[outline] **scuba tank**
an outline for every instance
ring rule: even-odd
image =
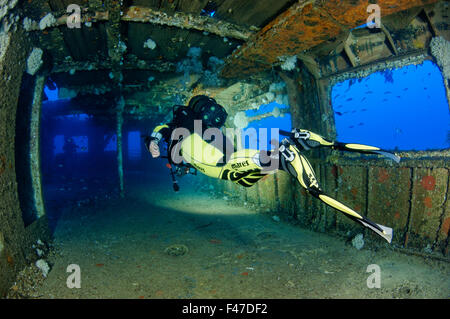
[[[198,120],[202,121],[202,126],[203,130],[210,128],[219,128],[224,125],[228,115],[225,109],[212,98],[204,95],[197,95],[190,100],[187,106],[183,105],[173,105],[171,127],[179,128],[182,127],[187,129],[191,132],[194,132],[194,121]],[[168,158],[167,168],[169,168],[174,190],[176,192],[180,189],[176,179],[175,175],[182,176],[186,174],[192,174],[196,175],[196,170],[190,164],[181,164],[175,165],[171,160],[170,155],[173,141],[170,141],[168,149],[168,155],[161,158]],[[153,138],[146,136],[145,141],[147,148]],[[172,166],[176,166],[175,173]],[[170,114],[165,117],[168,118]]]

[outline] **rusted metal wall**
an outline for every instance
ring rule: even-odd
[[[425,253],[434,252],[448,256],[448,239],[450,220],[449,200],[450,192],[449,178],[450,164],[443,167],[441,161],[428,160],[407,162],[398,167],[392,166],[385,160],[381,160],[376,164],[342,158],[337,165],[312,159],[314,169],[324,192],[378,223],[394,229],[393,246],[401,248],[410,248]],[[237,190],[234,185],[225,186],[230,194],[240,191],[242,199],[259,208],[261,212],[279,216],[283,219],[294,220],[300,225],[317,231],[334,233],[346,236],[363,233],[375,242],[383,243],[378,237],[337,211],[327,206],[307,193],[300,186],[296,180],[281,170],[250,188]],[[245,197],[242,196],[242,191],[246,193]]]
[[[3,52],[0,58],[0,160],[0,297],[4,296],[7,290],[14,280],[16,275],[28,262],[27,257],[31,250],[32,243],[39,239],[48,241],[48,231],[46,217],[42,217],[32,224],[25,228],[20,207],[16,181],[15,134],[16,113],[22,76],[26,65],[27,54],[31,50],[22,32],[18,31],[8,33],[8,40],[2,48]]]
[[[336,198],[376,222],[394,228],[394,234],[393,243],[400,247],[421,249],[426,252],[434,251],[448,254],[447,245],[450,218],[448,208],[449,184],[449,166],[441,167],[429,160],[424,160],[423,163],[430,168],[420,167],[417,162],[407,163],[397,167],[388,166],[386,162],[378,166],[364,164],[363,162],[350,164],[342,160],[340,165],[321,164],[331,172],[332,177],[327,179],[324,184],[325,190],[330,190],[335,186]],[[360,226],[337,215],[336,230],[339,232],[354,231]],[[333,226],[328,228],[333,230]]]
[[[402,249],[409,249],[426,254],[434,253],[448,255],[448,239],[450,220],[449,199],[449,178],[450,164],[449,160],[450,151],[401,153],[403,160],[398,164],[386,159],[369,159],[324,149],[318,152],[304,152],[312,164],[319,182],[324,192],[378,223],[393,228],[394,234],[392,246]],[[244,189],[247,201],[272,215],[278,215],[283,219],[292,220],[304,227],[318,231],[339,234],[345,236],[353,236],[358,233],[362,233],[374,243],[385,244],[376,235],[349,219],[339,212],[306,193],[295,179],[281,171],[248,189]],[[335,138],[334,120],[328,87],[332,82],[325,84],[314,80],[311,74],[303,70],[295,76],[284,77],[289,93],[294,127],[303,127],[317,132],[329,138]]]
[[[349,30],[365,23],[369,15],[367,11],[369,3],[361,0],[349,1],[341,1],[337,0],[327,1],[299,1],[292,6],[264,27],[238,50],[234,51],[228,59],[222,75],[228,77],[242,77],[271,68],[273,64],[279,62],[280,57],[299,54],[332,39],[336,39]],[[400,11],[437,2],[437,0],[379,0],[375,2],[380,6],[383,18]]]

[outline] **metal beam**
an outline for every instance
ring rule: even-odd
[[[120,21],[145,23],[168,26],[205,32],[223,37],[237,39],[246,41],[260,29],[254,26],[249,28],[205,16],[200,16],[178,12],[171,15],[164,12],[145,7],[134,6],[123,9],[123,14],[120,18]],[[87,8],[82,10],[81,23],[107,21],[111,19],[112,12],[108,11],[92,11]],[[48,28],[67,25],[68,14],[64,14],[56,17],[56,23]],[[40,31],[38,23],[34,23],[28,31]]]
[[[50,73],[57,73],[70,72],[71,70],[80,71],[108,70],[112,69],[114,64],[110,61],[84,62],[73,61],[71,62],[63,62],[55,64],[52,69]],[[175,72],[176,68],[176,64],[171,62],[163,61],[154,62],[150,62],[142,60],[137,63],[125,60],[123,62],[122,69],[129,70],[145,70],[163,72]]]
[[[30,130],[30,165],[32,184],[34,203],[38,219],[39,218],[45,215],[45,211],[42,188],[40,150],[40,122],[41,116],[42,94],[44,90],[45,78],[44,76],[40,76],[36,79],[32,104]]]
[[[123,164],[123,157],[122,142],[123,120],[123,115],[125,103],[123,96],[121,96],[118,102],[116,107],[117,127],[116,135],[117,137],[117,161],[118,165],[119,187],[119,193],[121,198],[124,198],[124,187]]]
[[[113,76],[112,80],[120,87],[123,77],[121,70],[121,61],[123,60],[123,56],[120,45],[121,43],[120,22],[121,12],[121,5],[119,1],[115,0],[106,0],[105,5],[109,12],[109,18],[106,24],[106,35],[108,52],[111,62],[111,73]]]
[[[266,26],[227,59],[226,64],[222,71],[222,76],[230,78],[237,77],[244,77],[254,73],[270,69],[275,64],[280,63],[279,58],[298,54],[310,49],[330,39],[338,37],[342,33],[361,25],[365,23],[370,15],[367,13],[368,1],[353,1],[331,0],[327,1],[315,0],[300,0]],[[422,6],[436,2],[439,0],[378,0],[377,4],[381,7],[381,18],[414,7]]]
[[[390,33],[382,23],[381,25],[381,29],[382,31],[385,35],[387,39],[390,46],[394,53],[394,55],[398,55],[398,49],[397,49],[394,41]]]

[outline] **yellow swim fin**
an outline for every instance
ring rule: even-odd
[[[370,229],[382,237],[387,241],[391,243],[393,235],[393,229],[373,222],[366,217],[359,214],[350,208],[336,200],[323,193],[314,194],[314,192],[311,192],[313,196],[317,197],[325,203],[331,207],[343,213],[348,217],[355,221],[359,222],[364,226]]]
[[[397,163],[399,163],[401,159],[398,155],[383,150],[377,147],[360,144],[350,143],[345,143],[335,142],[332,147],[334,149],[338,150],[356,152],[370,154],[377,154],[382,155],[393,160]]]

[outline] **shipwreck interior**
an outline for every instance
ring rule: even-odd
[[[423,0],[332,1],[153,0],[1,0],[0,17],[0,296],[11,298],[118,298],[350,297],[359,296],[371,298],[449,297],[450,155],[450,58],[449,1]],[[249,188],[198,174],[179,177],[180,193],[173,191],[166,158],[152,159],[142,140],[158,124],[170,122],[174,105],[186,105],[192,96],[203,94],[214,98],[228,113],[226,127],[247,130],[304,128],[333,140],[379,146],[402,157],[399,164],[381,156],[317,149],[305,152],[321,186],[329,195],[380,224],[387,225],[395,231],[391,245],[307,193],[295,179],[284,172],[273,173]],[[366,266],[376,263],[392,275],[385,289],[366,289]],[[69,289],[66,284],[68,264],[80,264],[83,275],[82,289]],[[257,149],[267,147],[274,135],[266,139],[234,138],[240,146]],[[357,275],[343,274],[353,267],[365,267]],[[409,265],[420,265],[410,272],[417,281],[407,278]],[[379,18],[368,7],[374,5],[381,10]],[[423,275],[421,266],[436,269]]]

